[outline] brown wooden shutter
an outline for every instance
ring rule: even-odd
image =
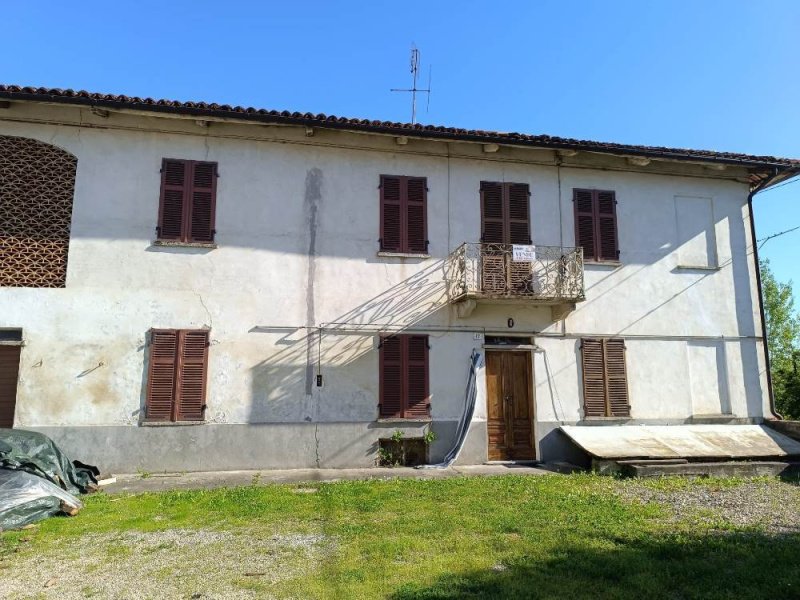
[[[582,357],[583,390],[584,402],[584,417],[601,417],[606,415],[605,384],[605,373],[603,355],[603,341],[599,339],[584,338],[581,345]]]
[[[532,243],[530,227],[530,193],[528,184],[509,183],[505,185],[508,201],[508,236],[507,243],[527,245]]]
[[[405,196],[406,202],[405,216],[406,220],[406,242],[404,250],[410,253],[427,253],[428,249],[427,228],[427,178],[407,177],[405,181],[406,192]]]
[[[575,189],[573,200],[574,204],[575,232],[575,242],[577,247],[583,247],[584,260],[596,260],[598,257],[596,253],[595,234],[595,224],[594,195],[592,190]]]
[[[402,252],[402,238],[401,231],[402,227],[401,184],[400,177],[385,176],[381,177],[380,191],[381,205],[381,229],[380,250],[390,252]]]
[[[625,345],[622,339],[606,339],[584,338],[581,343],[584,399],[584,417],[630,417],[630,410],[625,360]]]
[[[159,240],[172,241],[180,241],[183,235],[184,211],[185,198],[188,187],[191,168],[189,161],[170,159],[163,159],[161,172],[162,176],[159,211],[157,236]]]
[[[174,330],[157,330],[153,329],[150,336],[149,365],[147,388],[146,411],[146,421],[169,421],[175,419],[173,414],[175,393],[177,352],[178,346],[178,332]]]
[[[217,164],[212,162],[193,162],[192,167],[190,196],[187,200],[190,212],[187,218],[188,231],[187,241],[205,243],[211,243],[214,239],[214,230],[217,175]]]
[[[16,393],[18,385],[19,366],[21,346],[0,345],[0,427],[7,428],[13,427],[14,421],[16,398]]]
[[[382,337],[380,349],[380,403],[379,416],[385,418],[402,417],[404,388],[403,381],[403,345],[401,336]]]
[[[625,417],[630,416],[630,410],[625,358],[625,344],[623,339],[604,339],[605,349],[605,361],[608,416]]]
[[[616,206],[615,193],[611,191],[596,191],[596,221],[597,225],[596,230],[598,256],[599,260],[606,260],[615,261],[619,259],[619,254],[617,236]]]
[[[481,242],[488,244],[499,244],[506,243],[505,234],[505,220],[504,216],[503,187],[502,183],[482,181],[480,185],[481,205]]]
[[[204,419],[208,351],[209,333],[204,330],[188,330],[179,332],[179,348],[177,369],[178,377],[178,382],[176,394],[177,404],[177,420],[199,421]]]
[[[429,414],[429,398],[428,335],[409,335],[403,336],[406,364],[406,402],[404,417],[409,418],[426,418]]]

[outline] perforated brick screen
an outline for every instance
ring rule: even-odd
[[[33,139],[0,135],[0,286],[13,287],[65,287],[77,158],[62,149]]]

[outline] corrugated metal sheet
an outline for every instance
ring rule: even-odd
[[[752,458],[800,456],[800,443],[767,427],[759,425],[685,425],[663,426],[627,425],[623,426],[562,426],[561,430],[578,446],[594,457],[603,459],[662,458]]]

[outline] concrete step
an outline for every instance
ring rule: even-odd
[[[696,462],[674,463],[620,464],[620,473],[625,476],[642,477],[669,476],[700,476],[745,477],[770,476],[779,477],[800,477],[800,462],[778,461],[724,461],[722,462]]]

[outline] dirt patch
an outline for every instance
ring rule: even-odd
[[[198,598],[209,599],[270,598],[269,587],[283,580],[301,575],[306,565],[317,563],[330,546],[322,534],[290,534],[171,529],[162,531],[91,534],[50,547],[43,553],[16,556],[13,561],[13,578],[0,570],[0,598],[57,598],[67,600],[89,598]]]
[[[731,526],[742,527],[755,527],[768,533],[777,534],[800,533],[800,485],[762,481],[751,481],[732,487],[716,487],[712,485],[692,485],[679,489],[659,489],[634,481],[628,481],[616,488],[615,493],[629,501],[652,502],[667,505],[671,510],[671,520],[676,521],[700,522],[707,526],[716,524],[720,529]]]

